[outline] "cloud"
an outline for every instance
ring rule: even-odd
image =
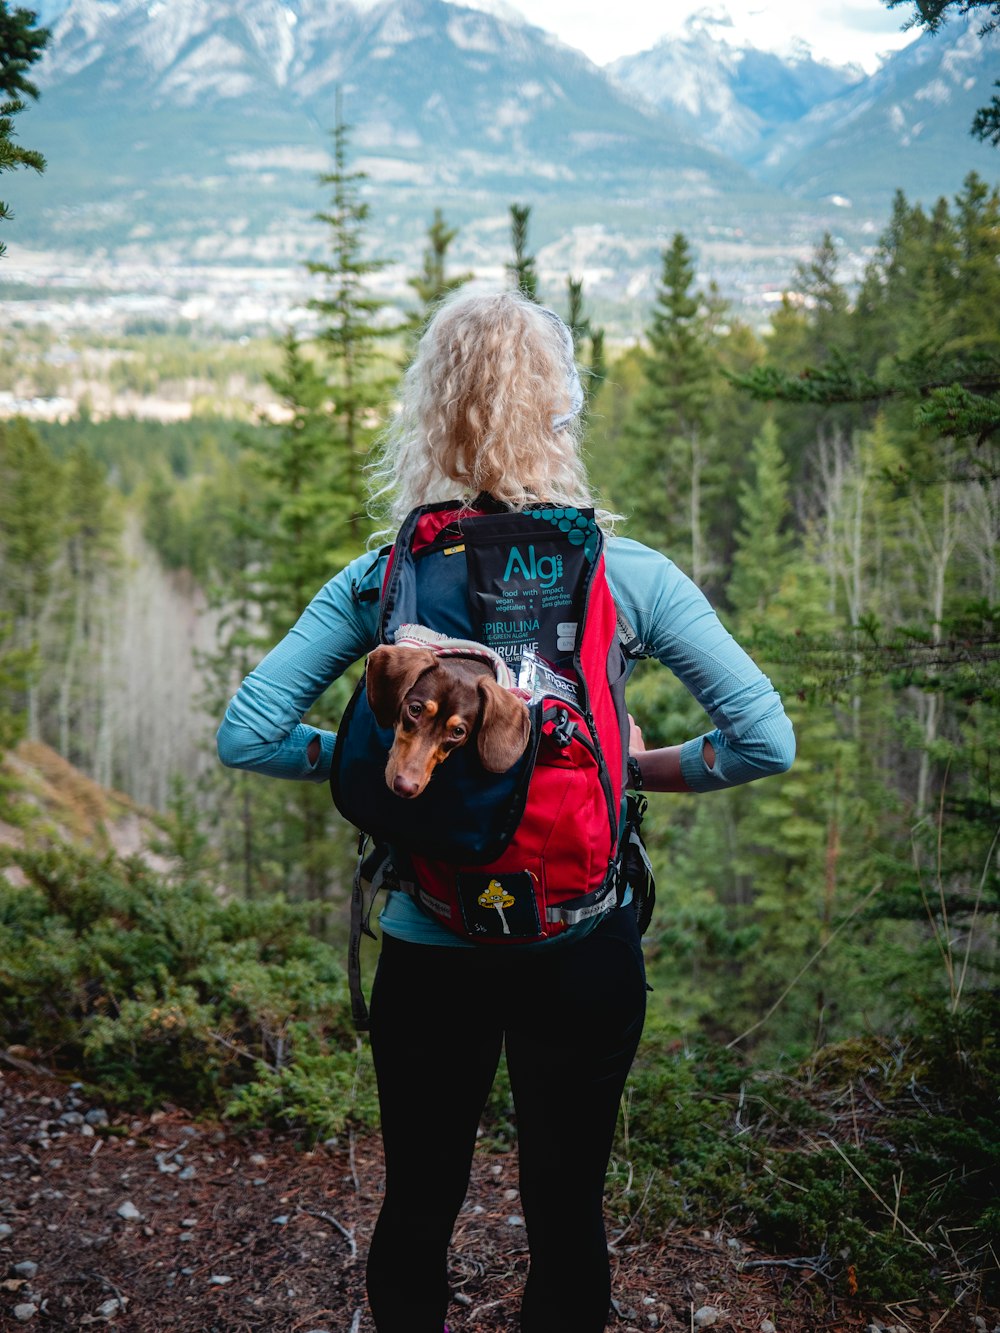
[[[734,20],[725,6],[703,6],[689,15],[685,21],[685,26],[689,27],[700,24],[707,24],[714,27],[724,27],[731,28],[735,27]]]
[[[690,20],[705,22],[728,40],[747,41],[764,48],[786,52],[805,39],[817,57],[841,64],[858,63],[870,70],[878,66],[881,54],[905,44],[916,34],[899,32],[905,16],[899,11],[889,11],[877,0],[821,0],[817,5],[805,5],[802,0],[679,0],[667,5],[650,5],[647,0],[619,0],[611,6],[604,0],[531,0],[514,0],[528,15],[529,21],[557,34],[562,41],[585,52],[600,65],[619,56],[651,48],[663,35],[681,35]],[[485,5],[490,0],[471,0]]]
[[[828,7],[826,12],[832,20],[858,32],[872,33],[899,34],[904,25],[906,15],[899,10],[889,11],[879,6],[856,4],[843,4]]]

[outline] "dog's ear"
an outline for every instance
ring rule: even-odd
[[[366,666],[366,689],[368,700],[376,721],[381,728],[392,727],[397,718],[402,700],[423,673],[435,665],[437,657],[433,650],[417,647],[380,645],[368,655]]]
[[[497,773],[506,772],[523,754],[530,736],[530,716],[526,703],[487,675],[478,679],[477,686],[481,700],[477,746],[481,762],[487,771]]]

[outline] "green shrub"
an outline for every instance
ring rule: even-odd
[[[302,1126],[309,1134],[331,1134],[347,1123],[374,1124],[376,1109],[367,1057],[357,1050],[343,971],[333,949],[311,933],[308,909],[276,898],[263,902],[222,901],[210,886],[191,877],[175,884],[137,860],[101,859],[61,844],[43,851],[8,854],[28,880],[20,887],[0,877],[0,1038],[41,1051],[47,1061],[90,1079],[111,1099],[150,1104],[166,1099],[196,1112],[220,1113],[252,1122]]]
[[[1000,1129],[994,1116],[1000,1084],[996,1040],[997,994],[980,992],[959,1016],[927,1010],[917,1037],[906,1045],[869,1038],[826,1049],[795,1070],[769,1071],[746,1069],[719,1047],[688,1048],[653,1030],[641,1046],[630,1082],[610,1179],[610,1199],[622,1222],[636,1214],[637,1225],[660,1228],[673,1219],[725,1222],[773,1250],[815,1256],[818,1268],[846,1292],[877,1300],[899,1299],[912,1292],[980,1284],[987,1299],[996,1297],[996,1269],[989,1250],[1000,1213],[995,1202],[1000,1171]]]
[[[313,1030],[307,1024],[293,1024],[290,1030],[295,1049],[295,1060],[278,1067],[258,1064],[254,1081],[236,1088],[224,1115],[253,1123],[297,1123],[306,1127],[311,1138],[323,1139],[339,1133],[350,1123],[369,1126],[378,1122],[378,1104],[369,1046],[359,1041],[354,1049],[330,1049],[328,1044],[316,1040]]]
[[[629,1080],[609,1178],[610,1214],[636,1238],[677,1218],[749,1231],[763,1247],[815,1256],[823,1276],[873,1301],[979,1281],[988,1299],[990,1248],[1000,1217],[995,1201],[1000,1173],[998,992],[980,990],[956,1013],[925,1007],[907,1043],[870,1038],[841,1042],[793,1069],[756,1070],[719,1045],[686,1046],[665,1023],[651,1020]],[[8,853],[28,880],[16,887],[0,876],[0,1039],[37,1049],[47,1061],[98,1083],[104,1096],[134,1103],[170,1102],[252,1124],[295,1126],[314,1138],[377,1122],[377,1104],[368,1048],[354,1034],[340,958],[310,930],[308,908],[280,900],[226,902],[195,876],[174,884],[136,860],[100,859],[63,845],[40,852]],[[486,1145],[508,1150],[515,1131],[509,1085],[501,1071],[486,1109]]]

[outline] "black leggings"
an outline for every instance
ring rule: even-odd
[[[479,1120],[505,1045],[517,1119],[521,1207],[526,1223],[531,1262],[521,1310],[521,1333],[598,1332],[604,1329],[610,1302],[610,1275],[602,1208],[604,1182],[622,1091],[640,1037],[645,1011],[645,973],[633,911],[616,909],[581,942],[512,953],[500,946],[469,949],[416,945],[385,936],[372,994],[371,1039],[379,1090],[386,1164],[386,1194],[370,1247],[367,1274],[369,1298],[378,1333],[442,1333],[448,1301],[447,1250],[454,1222],[466,1193]]]

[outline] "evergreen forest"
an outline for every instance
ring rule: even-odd
[[[797,730],[798,758],[787,775],[706,797],[650,795],[644,831],[657,882],[657,907],[645,940],[651,1013],[624,1106],[609,1182],[610,1215],[646,1236],[680,1221],[737,1228],[777,1252],[811,1256],[819,1305],[836,1298],[936,1300],[944,1311],[1000,1302],[996,1239],[1000,1230],[1000,937],[1000,191],[971,175],[955,197],[926,206],[898,196],[859,286],[841,284],[836,239],[823,234],[763,332],[736,320],[679,232],[664,249],[659,285],[640,344],[624,345],[589,317],[583,282],[549,290],[535,271],[528,204],[512,206],[509,281],[567,318],[587,380],[586,454],[592,478],[619,531],[661,549],[694,579],[779,688]],[[331,171],[321,182],[326,258],[311,265],[316,335],[288,334],[278,347],[212,345],[194,330],[139,334],[111,357],[118,373],[168,375],[169,359],[265,383],[280,411],[220,413],[210,392],[192,419],[169,424],[81,412],[63,424],[0,420],[0,906],[0,1041],[133,1106],[169,1102],[245,1124],[298,1128],[306,1141],[377,1123],[368,1053],[352,1031],[345,979],[346,926],[357,837],[334,813],[326,788],[225,770],[214,759],[214,729],[239,682],[336,571],[380,536],[366,475],[421,322],[440,297],[474,278],[449,263],[455,229],[435,214],[405,314],[374,299],[368,278],[381,263],[345,124],[337,122]],[[638,665],[628,700],[650,747],[701,734],[707,724],[684,690],[656,663]],[[150,856],[118,854],[102,829],[114,808],[143,812]],[[514,1140],[514,1114],[501,1078],[489,1103],[484,1146],[503,1153]],[[322,696],[308,720],[335,730],[357,672]],[[31,337],[5,332],[6,349],[32,366]],[[41,771],[61,789],[57,803],[41,795]]]

